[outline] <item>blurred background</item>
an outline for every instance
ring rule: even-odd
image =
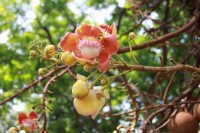
[[[1,0],[0,5],[0,101],[12,96],[12,95],[38,78],[37,70],[45,65],[38,60],[29,60],[29,47],[32,41],[38,41],[47,40],[48,42],[57,46],[60,40],[66,32],[74,32],[77,26],[83,23],[95,25],[104,24],[110,25],[114,22],[117,26],[118,33],[117,37],[121,48],[128,47],[128,34],[133,31],[135,34],[134,42],[138,45],[168,33],[175,31],[190,20],[196,8],[195,0],[103,0],[33,0]],[[54,133],[66,133],[113,132],[121,124],[128,127],[133,119],[127,116],[109,117],[104,118],[100,115],[93,121],[90,117],[79,116],[73,106],[73,98],[71,94],[71,87],[75,81],[70,75],[65,75],[57,80],[57,82],[50,87],[53,94],[49,95],[51,102],[50,106],[54,111],[48,113],[48,130]],[[196,39],[194,35],[194,30],[183,34],[165,43],[170,45],[160,45],[155,47],[134,51],[134,54],[141,65],[155,66],[168,65],[173,65],[168,59],[172,59],[178,63],[188,51],[191,45],[195,43]],[[43,82],[37,86],[9,102],[0,107],[0,132],[5,133],[17,120],[17,115],[19,111],[30,112],[33,106],[42,98]],[[148,103],[144,103],[139,97],[135,96],[140,107],[162,103],[160,97],[163,93],[170,78],[166,78],[162,81],[156,79],[155,73],[139,72],[134,71],[126,75],[128,79],[139,90],[144,93],[145,99],[149,99]],[[135,107],[131,104],[125,86],[117,80],[109,88],[109,92],[111,96],[100,113],[118,113],[130,110]],[[176,73],[176,81],[173,85],[168,97],[168,101],[172,99],[185,89],[184,87],[189,81],[191,77],[191,73]],[[129,64],[134,64],[131,53],[124,53],[119,56]],[[140,127],[146,118],[147,114],[140,112],[139,120],[136,127]],[[73,71],[87,76],[88,74],[78,67]],[[195,60],[191,58],[186,63],[193,65]],[[156,118],[152,121],[157,122],[161,118]],[[121,131],[127,132],[127,130],[122,128]],[[149,114],[156,110],[150,110]],[[136,132],[139,132],[139,128],[136,128]],[[110,73],[115,74],[114,70]],[[199,93],[196,90],[195,94]],[[166,131],[166,126],[163,130]],[[160,59],[162,57],[162,64]]]

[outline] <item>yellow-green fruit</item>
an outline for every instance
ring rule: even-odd
[[[68,66],[74,66],[77,61],[76,58],[71,55],[71,53],[67,52],[66,52],[62,54],[61,59],[64,64]]]
[[[95,90],[90,90],[89,94],[86,98],[82,100],[75,98],[73,103],[75,108],[78,113],[84,116],[92,115],[93,120],[94,119],[98,113],[100,109],[104,106],[105,102],[105,98],[98,99],[95,92],[93,91]]]
[[[53,57],[56,53],[56,49],[54,45],[47,45],[44,49],[44,56],[47,58],[49,58]]]
[[[78,80],[72,87],[72,93],[75,98],[79,99],[83,99],[88,96],[89,92],[89,86],[88,82],[82,80]]]

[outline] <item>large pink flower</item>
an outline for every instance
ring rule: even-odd
[[[72,53],[79,61],[86,63],[94,64],[95,62],[95,57],[98,61],[99,71],[106,71],[109,67],[109,61],[111,56],[117,52],[119,48],[118,43],[116,36],[116,27],[114,23],[110,26],[106,25],[101,25],[97,27],[86,24],[83,24],[76,28],[75,33],[66,33],[65,35],[60,42],[60,47],[64,52],[68,51]]]
[[[37,119],[39,117],[37,115],[33,110],[29,115],[28,117],[24,112],[20,112],[18,116],[18,122],[19,124],[24,126],[24,127],[32,129],[36,129],[38,126],[38,125],[35,121],[34,123],[34,119]]]

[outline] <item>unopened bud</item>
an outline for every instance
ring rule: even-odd
[[[113,132],[114,133],[118,133],[115,129]]]
[[[78,80],[72,87],[72,93],[75,98],[79,99],[83,99],[88,96],[89,92],[89,85],[87,81]]]
[[[74,57],[70,54],[72,53],[66,52],[62,54],[61,59],[64,64],[68,66],[74,66],[77,60],[76,61],[75,57]]]
[[[101,78],[101,83],[102,85],[106,85],[107,83],[107,79],[103,78],[102,80]]]
[[[38,54],[37,53],[35,50],[30,50],[29,54],[31,58],[32,57],[34,57]]]
[[[53,57],[56,53],[56,50],[54,45],[47,45],[44,49],[44,57],[49,58]]]
[[[8,133],[17,133],[16,128],[14,127],[10,127]]]
[[[38,74],[42,76],[42,75],[46,74],[47,70],[46,68],[39,68],[38,70]]]
[[[87,63],[83,66],[84,71],[89,72],[91,69],[91,65]]]
[[[135,33],[134,32],[130,32],[129,35],[129,39],[134,39],[135,37]]]

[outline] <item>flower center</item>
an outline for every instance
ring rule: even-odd
[[[102,48],[101,44],[96,40],[94,39],[84,39],[80,41],[78,45],[78,47],[81,52],[82,56],[87,59],[91,59],[96,57],[99,56],[100,52],[101,52]]]

